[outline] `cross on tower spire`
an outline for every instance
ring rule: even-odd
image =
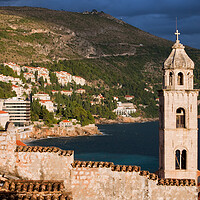
[[[177,29],[175,33],[176,37],[176,42],[179,42],[178,37],[180,34]]]

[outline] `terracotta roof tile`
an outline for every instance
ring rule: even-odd
[[[7,112],[0,110],[0,114],[7,114],[9,112]]]
[[[75,151],[69,150],[61,150],[60,148],[54,147],[49,147],[33,146],[17,146],[15,152],[39,152],[41,153],[45,152],[56,153],[60,156],[71,156],[74,152]]]

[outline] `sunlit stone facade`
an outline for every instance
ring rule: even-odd
[[[163,72],[164,70],[163,81],[163,89],[159,91],[159,101],[160,105],[159,116],[159,176],[165,178],[196,179],[197,175],[197,164],[198,159],[197,155],[198,147],[198,139],[197,135],[198,131],[197,116],[197,102],[198,90],[193,89],[193,73],[194,65],[193,61],[189,58],[184,49],[185,48],[180,42],[177,37],[176,43],[172,46],[172,52],[164,63]],[[177,30],[176,34],[179,34]]]

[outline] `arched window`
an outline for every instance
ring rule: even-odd
[[[175,164],[176,162],[175,167],[176,169],[180,169],[181,165],[180,167],[180,150],[176,150],[175,155]]]
[[[185,110],[182,108],[178,108],[176,112],[176,128],[185,128]]]
[[[181,169],[186,169],[187,157],[186,158],[187,153],[186,150],[183,150],[181,153],[180,150],[176,150],[175,155],[175,168],[176,170]]]
[[[200,180],[200,176],[198,176],[198,182],[197,180],[198,184],[199,186]]]
[[[178,74],[178,79],[177,82],[178,80],[178,85],[183,85],[183,74],[184,73],[180,72]]]
[[[186,154],[186,150],[183,150],[181,156],[181,169],[186,169],[186,158],[187,160]]]
[[[173,73],[171,71],[169,74],[169,85],[171,86],[173,82],[172,83]]]

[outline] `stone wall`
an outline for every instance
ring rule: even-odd
[[[15,165],[16,175],[24,179],[35,180],[64,180],[65,189],[68,191],[72,190],[71,189],[71,167],[72,169],[71,163],[73,163],[74,159],[74,152],[72,151],[67,151],[54,147],[45,147],[23,146],[18,146],[15,153],[16,161]]]
[[[72,174],[72,195],[74,200],[88,200],[92,199],[111,200],[134,199],[132,200],[145,199],[159,200],[164,199],[175,199],[190,200],[197,199],[197,193],[194,180],[167,179],[158,179],[157,175],[149,173],[148,171],[140,171],[140,167],[134,166],[123,166],[117,165],[117,166],[112,163],[102,162],[80,162],[75,161],[73,165]]]
[[[9,171],[9,173],[15,173],[15,157],[14,152],[16,148],[16,140],[17,130],[12,123],[10,123],[7,128],[7,131],[0,131],[0,169],[2,172],[7,171]]]

